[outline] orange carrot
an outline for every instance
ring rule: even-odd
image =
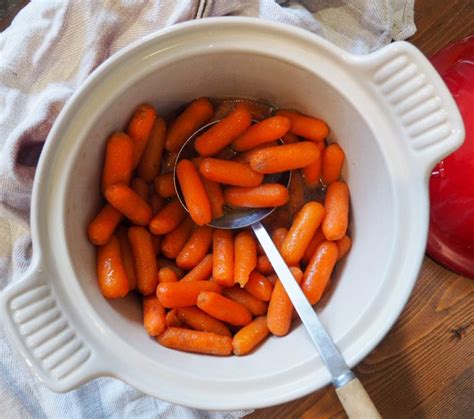
[[[273,288],[273,284],[264,276],[256,270],[250,274],[249,279],[247,283],[244,288],[247,291],[255,297],[263,301],[270,301],[271,296]]]
[[[152,216],[152,211],[149,205],[135,192],[130,188],[124,184],[115,184],[108,187],[105,191],[105,196],[108,202],[135,224],[140,225],[146,225],[149,223]]]
[[[293,111],[285,110],[278,110],[275,115],[284,116],[290,119],[291,123],[290,132],[298,136],[300,136],[312,141],[322,141],[327,137],[329,133],[329,129],[327,125],[321,120],[303,115],[300,114]]]
[[[291,324],[293,310],[293,306],[280,280],[276,281],[268,308],[267,319],[267,325],[271,333],[277,336],[283,336],[287,334],[290,328]],[[299,268],[292,267],[290,269],[296,282],[300,284],[303,274]]]
[[[195,223],[201,226],[210,223],[212,219],[211,206],[208,196],[195,165],[189,160],[182,160],[178,163],[176,173],[186,205],[191,217]]]
[[[103,245],[107,243],[112,235],[115,229],[123,217],[122,213],[109,204],[107,203],[99,212],[90,223],[87,230],[89,241],[95,245]]]
[[[133,168],[136,168],[139,164],[153,128],[156,118],[156,111],[150,104],[144,104],[137,107],[127,129],[127,134],[134,140],[133,161]]]
[[[329,281],[338,256],[338,248],[336,243],[324,241],[317,249],[305,270],[301,287],[311,305],[317,303],[320,299]]]
[[[187,139],[197,130],[203,126],[211,117],[214,110],[212,105],[207,98],[201,98],[192,102],[176,119],[171,125],[167,133],[165,146],[168,151],[173,152],[178,152]]]
[[[201,292],[197,299],[197,306],[202,310],[215,318],[236,326],[245,325],[251,322],[252,318],[252,315],[246,307],[236,302],[217,293],[207,291],[209,292]]]
[[[344,257],[349,251],[351,247],[352,243],[352,241],[350,237],[346,235],[341,239],[336,241],[336,243],[338,247],[338,261]]]
[[[165,173],[171,172],[173,171],[177,161],[178,153],[176,152],[171,152],[166,154],[163,158],[162,165],[162,172]]]
[[[155,253],[153,247],[150,233],[144,227],[131,227],[128,231],[128,236],[134,259],[137,278],[137,290],[144,295],[149,295],[155,291],[158,281],[158,272]]]
[[[120,245],[118,238],[114,235],[112,235],[106,244],[97,248],[97,274],[99,287],[104,297],[111,299],[124,297],[129,291],[129,282],[122,260]]]
[[[283,137],[282,135],[282,140],[284,144],[290,144],[295,143],[299,141],[298,137],[294,134],[290,132],[287,132]]]
[[[232,336],[228,328],[224,323],[217,319],[204,312],[196,307],[184,307],[182,308],[178,308],[177,313],[179,320],[186,324],[190,327],[195,330],[214,333],[225,336]]]
[[[270,262],[267,256],[265,255],[259,255],[257,259],[257,261],[256,270],[260,272],[260,273],[264,275],[268,275],[273,273],[273,267]]]
[[[261,145],[278,139],[287,133],[290,128],[290,121],[288,118],[280,116],[274,116],[260,122],[251,126],[242,134],[238,138],[232,142],[232,148],[236,151],[240,152],[249,150]]]
[[[133,255],[128,238],[128,234],[126,229],[121,229],[117,235],[119,239],[122,259],[122,262],[126,272],[129,283],[129,290],[134,290],[137,286],[137,278],[134,260]]]
[[[288,229],[283,227],[282,227],[275,229],[272,235],[272,239],[275,245],[280,252],[281,252],[281,248],[286,237],[288,233]]]
[[[161,198],[158,194],[154,193],[150,196],[149,202],[150,201],[149,203],[152,210],[152,215],[155,216],[162,207],[164,202],[163,198]]]
[[[217,293],[221,292],[220,286],[214,282],[208,281],[180,281],[178,282],[171,282],[159,284],[156,290],[157,297],[163,306],[169,308],[180,307],[184,307],[196,305],[197,299],[199,294],[204,291],[211,291]]]
[[[147,184],[143,179],[136,177],[131,180],[130,184],[130,188],[141,197],[143,201],[148,202],[149,194],[149,189]]]
[[[326,147],[322,156],[322,179],[325,185],[329,185],[339,179],[344,161],[345,157],[344,151],[342,149],[338,144],[333,143]]]
[[[313,163],[318,159],[320,154],[319,149],[315,144],[309,141],[304,141],[297,143],[266,148],[258,151],[252,154],[250,160],[250,165],[253,170],[259,173],[266,174],[276,173],[301,168]]]
[[[314,235],[305,251],[305,252],[301,260],[304,264],[308,264],[313,255],[317,248],[322,242],[326,240],[325,236],[320,228],[318,228],[318,229]]]
[[[215,281],[220,285],[228,287],[234,285],[234,242],[232,230],[215,229],[213,233],[213,267],[212,274]]]
[[[251,158],[253,154],[260,150],[265,149],[270,147],[274,147],[279,145],[281,144],[277,141],[272,141],[274,142],[267,143],[257,147],[251,150],[237,154],[232,160],[237,162],[244,163],[250,163]]]
[[[251,124],[251,117],[250,113],[246,107],[238,105],[231,113],[217,123],[212,126],[197,138],[194,145],[196,151],[203,156],[212,156],[220,151],[230,144],[248,128]]]
[[[158,274],[158,283],[177,282],[178,282],[178,277],[175,271],[169,267],[163,267],[159,269]]]
[[[317,202],[311,201],[306,203],[296,216],[294,221],[282,245],[281,253],[288,265],[293,266],[299,263],[316,231],[324,218],[325,210],[323,206]]]
[[[183,327],[183,323],[181,321],[178,317],[178,308],[173,308],[167,313],[165,319],[167,328],[168,327]]]
[[[322,158],[325,148],[324,142],[318,142],[317,145],[320,151],[320,157],[314,162],[307,166],[302,169],[302,174],[305,182],[308,187],[313,188],[319,185],[321,176],[322,166]]]
[[[232,342],[234,354],[240,356],[245,355],[252,351],[255,347],[267,337],[270,332],[267,325],[267,320],[266,316],[262,316],[256,318],[249,324],[240,329],[235,335]]]
[[[186,243],[190,236],[193,228],[193,222],[189,217],[185,217],[185,219],[173,230],[165,235],[161,244],[161,250],[164,256],[171,259],[176,259],[176,258]]]
[[[176,228],[181,222],[185,218],[186,212],[177,198],[173,198],[170,202],[163,207],[153,218],[150,223],[150,229],[153,234],[159,235],[168,233]]]
[[[213,159],[215,158],[205,158],[201,164],[199,171],[206,179],[220,183],[237,186],[246,186],[248,187],[257,186],[261,184],[263,180],[263,175],[252,170],[248,164],[240,163],[232,161]]]
[[[234,245],[234,283],[238,283],[243,288],[248,281],[250,273],[255,269],[257,261],[257,244],[255,239],[251,232],[246,230],[240,232],[235,236]]]
[[[287,188],[280,184],[272,184],[268,183],[255,187],[230,187],[225,190],[224,195],[227,203],[236,207],[259,208],[275,207],[285,205],[289,198],[289,194]]]
[[[349,190],[346,183],[337,181],[329,185],[326,195],[325,204],[326,214],[322,223],[322,231],[327,239],[333,241],[342,239],[347,231],[349,211]]]
[[[157,176],[154,180],[154,182],[156,193],[163,198],[169,198],[175,196],[176,192],[174,184],[173,175],[172,173],[167,173]]]
[[[214,219],[222,217],[224,214],[223,210],[223,206],[225,202],[223,193],[220,184],[200,176],[210,202],[212,218]],[[197,158],[192,160],[198,170],[204,158]]]
[[[151,132],[140,162],[137,168],[137,174],[147,182],[151,182],[158,174],[160,170],[165,139],[166,125],[164,119],[158,116],[156,119]]]
[[[130,180],[132,171],[134,143],[132,139],[127,135],[121,132],[116,132],[111,136],[107,142],[106,155],[102,175],[102,191],[104,191],[107,187],[116,183],[123,183],[128,184]]]
[[[208,254],[198,264],[180,280],[184,282],[195,281],[200,281],[207,280],[211,277],[213,264],[213,258],[212,254]]]
[[[190,237],[176,258],[176,263],[180,268],[187,269],[193,269],[205,257],[212,243],[212,239],[213,229],[208,226],[199,226],[195,228]]]
[[[166,267],[170,268],[177,274],[178,278],[182,278],[184,275],[184,270],[183,270],[176,265],[174,261],[168,259],[162,258],[158,258],[158,266],[160,269],[164,267]]]
[[[259,316],[264,314],[267,312],[268,304],[258,299],[243,289],[238,286],[235,286],[231,288],[222,288],[222,294],[226,297],[242,305],[248,309],[253,316]]]
[[[156,295],[152,294],[153,295],[143,296],[143,323],[146,331],[148,335],[152,336],[156,336],[163,332],[166,327],[165,311],[163,307],[157,299]]]
[[[223,356],[230,355],[232,351],[232,338],[228,336],[223,336],[218,334],[174,327],[169,327],[160,335],[159,335],[157,339],[160,344],[166,347],[183,351]]]

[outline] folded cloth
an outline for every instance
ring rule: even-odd
[[[258,17],[287,23],[310,30],[354,53],[368,53],[396,39],[403,39],[415,33],[413,18],[414,0],[304,0],[298,1],[246,0],[133,0],[98,0],[71,1],[39,0],[30,2],[17,16],[10,27],[0,34],[0,288],[18,280],[28,267],[32,253],[29,229],[30,196],[36,164],[51,126],[66,101],[96,67],[107,58],[125,46],[145,35],[178,22],[206,17],[234,15]],[[109,417],[154,417],[160,415],[168,417],[241,417],[249,411],[225,412],[205,412],[173,405],[147,396],[117,380],[107,378],[97,379],[68,394],[55,394],[34,378],[24,363],[13,353],[0,327],[0,417],[94,418]]]

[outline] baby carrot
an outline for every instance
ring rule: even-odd
[[[232,338],[228,336],[223,336],[218,334],[174,327],[169,327],[160,335],[159,335],[157,339],[160,344],[166,347],[187,352],[193,352],[214,355],[226,356],[231,354],[232,350]]]
[[[293,266],[299,263],[316,231],[320,225],[325,215],[325,209],[319,202],[311,201],[305,204],[302,209],[298,212],[290,229],[282,245],[281,253],[288,265]]]
[[[181,321],[178,317],[178,308],[173,308],[167,313],[165,319],[167,328],[168,327],[183,327],[183,323]]]
[[[195,223],[201,226],[210,223],[212,219],[211,206],[208,196],[195,165],[189,160],[182,160],[178,163],[176,173],[187,208],[191,217]]]
[[[122,259],[122,262],[126,272],[129,283],[129,290],[134,290],[137,286],[137,278],[134,260],[133,255],[128,238],[128,234],[126,229],[121,229],[117,235],[119,239]]]
[[[160,269],[164,267],[167,267],[171,269],[177,274],[178,278],[182,278],[184,275],[184,271],[176,265],[174,261],[168,259],[162,258],[158,258],[158,266]]]
[[[123,216],[121,212],[120,212],[111,205],[107,203],[99,212],[90,223],[87,230],[89,241],[95,245],[103,245],[107,243]]]
[[[243,288],[248,281],[250,273],[255,269],[257,261],[257,244],[255,239],[249,230],[240,231],[235,237],[234,242],[234,283],[238,283]]]
[[[169,308],[180,307],[184,307],[196,305],[197,299],[199,294],[204,291],[211,291],[215,293],[220,293],[221,289],[219,285],[213,282],[207,280],[205,281],[187,281],[171,282],[159,284],[156,290],[157,297],[163,306]]]
[[[245,355],[252,351],[261,341],[267,337],[270,332],[267,325],[267,320],[266,316],[262,316],[256,318],[249,324],[240,329],[234,336],[232,342],[234,354],[240,356]]]
[[[242,134],[238,138],[232,142],[232,148],[238,152],[246,151],[268,142],[275,141],[287,133],[290,128],[290,121],[288,118],[281,116],[273,116],[251,126]]]
[[[195,228],[190,237],[176,258],[176,264],[183,269],[192,269],[205,257],[212,243],[212,239],[213,229],[208,226],[199,226]]]
[[[111,136],[107,142],[106,155],[102,175],[102,191],[104,191],[107,187],[116,183],[123,183],[128,184],[131,177],[133,162],[133,156],[134,144],[132,139],[124,133],[120,132],[116,132]]]
[[[342,239],[347,231],[349,211],[349,190],[346,183],[338,181],[329,185],[327,191],[324,205],[326,210],[326,214],[322,223],[322,230],[326,238],[332,241]]]
[[[317,186],[320,182],[322,167],[322,158],[325,148],[324,142],[318,142],[317,145],[320,151],[320,157],[314,162],[307,166],[302,169],[302,173],[305,183],[308,187],[313,188]]]
[[[163,173],[167,173],[173,171],[176,164],[178,153],[176,152],[171,152],[166,154],[163,158],[162,165],[162,169]]]
[[[142,179],[138,177],[136,177],[131,180],[130,184],[130,188],[136,193],[146,202],[148,202],[149,194],[149,189],[147,183]]]
[[[155,216],[162,207],[164,202],[163,198],[161,198],[158,194],[154,193],[150,196],[149,202],[150,201],[149,203],[152,210],[152,215]]]
[[[150,295],[143,297],[143,323],[146,331],[148,335],[152,336],[156,336],[163,332],[166,327],[165,310],[158,300],[155,294]]]
[[[271,333],[277,336],[283,336],[287,334],[290,328],[291,324],[293,310],[293,306],[280,280],[277,280],[274,287],[268,308],[267,319],[267,325]],[[303,275],[299,268],[292,267],[290,269],[297,283],[300,283]]]
[[[220,285],[228,287],[234,285],[234,240],[232,230],[216,229],[213,232],[213,266],[212,275],[215,281]]]
[[[201,180],[203,184],[210,202],[211,208],[212,218],[214,219],[222,217],[224,215],[223,206],[225,202],[223,192],[220,184],[205,178],[206,177],[201,176]],[[193,162],[198,170],[199,170],[200,165],[204,159],[201,157],[193,159]]]
[[[285,110],[278,110],[275,115],[284,116],[290,119],[291,123],[290,132],[298,136],[300,136],[312,141],[322,141],[327,137],[329,133],[329,129],[327,125],[321,120],[300,114],[293,111]]]
[[[329,185],[335,181],[339,180],[341,172],[345,157],[344,151],[342,149],[338,144],[334,143],[326,147],[322,156],[322,179],[325,185]]]
[[[319,148],[313,143],[309,141],[304,141],[297,143],[266,148],[253,153],[250,159],[250,165],[252,169],[259,173],[265,174],[278,173],[283,171],[292,170],[304,167],[316,161],[319,157]]]
[[[225,190],[224,194],[225,200],[227,203],[236,207],[259,208],[275,207],[285,205],[289,198],[289,194],[287,188],[280,184],[272,184],[268,183],[253,187],[230,187]]]
[[[260,255],[257,257],[257,261],[256,270],[259,272],[264,275],[268,275],[273,273],[273,267],[270,262],[267,256],[265,255]]]
[[[237,154],[232,160],[238,162],[243,163],[250,163],[251,157],[254,153],[260,150],[265,149],[270,147],[274,147],[279,145],[279,141],[272,141],[274,142],[267,143],[257,147],[251,150]]]
[[[155,291],[158,281],[158,272],[155,253],[153,247],[150,233],[144,227],[131,227],[128,231],[128,236],[134,259],[137,278],[137,290],[144,295],[149,295]]]
[[[186,243],[190,236],[193,228],[193,224],[192,220],[187,216],[175,229],[165,235],[162,241],[161,246],[161,251],[166,258],[172,259],[176,259],[176,258]]]
[[[191,103],[176,119],[169,128],[166,137],[165,147],[169,152],[178,152],[187,139],[210,119],[214,110],[212,105],[207,98],[199,98]]]
[[[252,170],[248,164],[240,163],[232,161],[215,159],[213,158],[205,158],[201,164],[199,171],[206,179],[220,183],[237,186],[244,186],[248,187],[257,186],[261,184],[263,180],[263,175]]]
[[[264,276],[256,270],[250,274],[249,279],[247,283],[244,288],[247,291],[255,297],[263,301],[270,301],[271,296],[273,288],[273,284]]]
[[[305,270],[301,287],[311,305],[317,303],[320,299],[330,279],[330,277],[338,257],[338,248],[335,242],[324,241],[317,249]]]
[[[232,336],[228,328],[224,323],[217,319],[204,312],[196,307],[181,307],[183,308],[178,308],[177,313],[179,320],[195,330],[214,333],[225,336]]]
[[[143,104],[137,107],[127,129],[127,134],[131,137],[134,142],[133,159],[133,168],[137,167],[141,159],[149,138],[156,119],[156,111],[150,104]]]
[[[212,156],[220,151],[230,144],[248,128],[251,124],[251,117],[250,113],[246,107],[238,105],[233,111],[217,123],[212,126],[197,138],[194,145],[195,150],[202,156]]]
[[[325,236],[320,228],[318,228],[318,229],[314,235],[306,249],[304,254],[301,260],[304,264],[308,264],[310,260],[315,252],[317,248],[322,242],[326,240]]]
[[[158,235],[160,235],[168,233],[176,228],[186,216],[186,212],[177,198],[173,198],[172,200],[161,209],[158,212],[151,221],[149,226],[152,233]]]
[[[222,288],[222,294],[226,297],[242,305],[248,309],[253,316],[259,316],[264,314],[267,312],[268,304],[258,299],[243,289],[238,286],[235,286],[231,288]]]
[[[152,216],[152,211],[149,205],[135,192],[130,188],[124,184],[115,184],[108,187],[105,191],[105,196],[108,202],[111,204],[131,221],[135,224],[140,225],[146,225],[149,223]]]
[[[197,306],[202,310],[215,318],[236,326],[245,325],[251,322],[252,318],[252,315],[246,307],[232,300],[214,292],[201,292],[197,299]]]
[[[158,274],[158,283],[177,282],[179,280],[177,275],[175,271],[169,267],[163,267],[159,269]]]
[[[350,249],[352,244],[352,240],[351,239],[348,235],[344,235],[342,239],[336,241],[337,247],[338,245],[338,256],[337,260],[339,261],[341,259],[348,253]]]
[[[137,168],[137,174],[147,182],[151,182],[158,174],[160,170],[165,139],[166,125],[164,119],[158,116],[156,119],[151,132],[140,162]]]
[[[97,248],[97,268],[98,284],[102,294],[107,298],[111,299],[124,297],[129,291],[129,281],[122,261],[120,245],[118,238],[114,235],[112,235],[107,243]]]
[[[288,233],[288,229],[283,227],[282,227],[275,229],[272,235],[272,239],[275,245],[280,252],[281,252],[281,248],[286,237]]]
[[[208,254],[191,270],[180,280],[186,282],[209,280],[210,276],[211,278],[213,263],[213,258],[212,254]]]
[[[155,190],[157,194],[163,198],[169,198],[175,196],[176,192],[174,184],[173,175],[172,173],[167,173],[157,176],[154,180]]]

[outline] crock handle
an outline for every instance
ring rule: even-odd
[[[52,390],[58,392],[68,391],[93,378],[104,375],[100,368],[101,363],[97,356],[78,334],[62,310],[47,280],[47,274],[38,262],[34,262],[32,267],[19,282],[7,286],[2,293],[0,299],[0,308],[2,323],[13,350],[18,351],[25,359],[33,374]]]
[[[424,166],[428,175],[435,164],[455,150],[463,143],[465,134],[463,122],[458,109],[446,85],[429,61],[416,47],[406,42],[395,42],[368,56],[360,56],[355,59],[360,69],[365,73],[363,79],[367,81],[368,86],[383,104],[383,109],[388,111],[389,115],[402,132],[403,136],[409,139],[408,147],[412,153]]]

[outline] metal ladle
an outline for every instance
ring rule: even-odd
[[[256,209],[241,208],[224,211],[223,217],[211,221],[208,225],[212,227],[224,229],[235,229],[247,227],[251,227],[265,252],[300,318],[331,375],[336,392],[346,412],[350,418],[377,418],[381,417],[361,383],[350,369],[333,341],[321,323],[317,314],[305,296],[261,221],[275,210],[275,208],[266,208]],[[195,139],[204,131],[219,121],[213,121],[194,133],[181,148],[178,154],[173,177],[175,187],[179,201],[187,211],[185,203],[176,174],[176,165],[183,159],[191,159],[197,156],[194,146]],[[280,183],[288,187],[291,179],[291,171],[264,177],[264,183]]]

